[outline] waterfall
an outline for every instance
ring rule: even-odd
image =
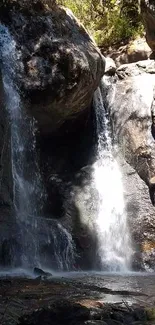
[[[114,158],[113,153],[114,149],[112,145],[109,122],[103,101],[103,97],[102,88],[104,88],[104,84],[101,84],[100,88],[96,90],[94,98],[94,103],[96,111],[97,137],[98,137],[97,160],[94,165],[94,177],[95,187],[98,193],[99,200],[97,217],[96,220],[96,228],[98,240],[98,257],[99,257],[102,270],[111,271],[128,271],[130,268],[131,252],[132,254],[129,231],[127,222],[127,218],[125,210],[123,193],[122,176],[117,162]]]
[[[0,28],[0,57],[3,83],[6,96],[6,108],[9,114],[10,119],[11,139],[12,172],[13,180],[13,200],[18,228],[18,240],[21,249],[15,252],[23,268],[29,268],[34,266],[55,268],[61,270],[67,270],[74,269],[75,261],[75,252],[74,245],[71,234],[61,225],[56,221],[42,217],[44,199],[46,195],[41,176],[38,163],[36,145],[36,123],[34,119],[27,114],[23,106],[19,90],[15,81],[19,68],[23,69],[20,58],[21,54],[16,48],[16,44],[6,27],[1,25]],[[100,88],[95,92],[94,101],[96,112],[97,135],[98,139],[97,161],[94,165],[94,171],[93,176],[96,189],[98,193],[98,211],[95,223],[96,230],[98,237],[98,256],[100,260],[101,269],[109,271],[126,271],[130,269],[130,263],[132,250],[124,203],[121,173],[117,162],[114,158],[108,118],[105,109]]]
[[[18,228],[19,228],[19,236],[18,240],[21,247],[20,251],[16,253],[21,261],[21,265],[25,268],[37,266],[41,267],[43,263],[48,265],[44,252],[41,253],[42,246],[48,248],[53,245],[52,250],[59,269],[69,269],[70,264],[74,264],[74,250],[72,238],[68,233],[66,229],[59,225],[53,231],[52,226],[52,222],[47,221],[43,218],[41,216],[45,194],[39,169],[36,151],[36,140],[35,136],[36,130],[36,124],[34,119],[26,114],[21,101],[20,94],[15,82],[15,78],[19,67],[22,69],[20,58],[20,51],[17,51],[15,42],[6,27],[1,25],[0,28],[0,54],[3,84],[6,96],[6,107],[10,116],[11,138],[12,175],[13,177],[13,200]],[[59,238],[61,237],[64,242],[64,249],[63,256],[61,256],[61,251],[59,248],[62,243],[60,239],[59,244],[56,239],[56,231]],[[70,256],[70,263],[67,261]]]
[[[16,45],[7,28],[1,25],[0,32],[1,55],[2,65],[2,76],[6,98],[6,106],[10,116],[11,132],[11,153],[12,165],[13,187],[13,199],[17,221],[20,231],[20,239],[22,250],[19,254],[21,254],[22,263],[23,267],[30,265],[39,265],[38,247],[39,243],[36,237],[37,221],[34,217],[39,214],[43,197],[41,189],[41,180],[36,158],[35,147],[35,133],[34,120],[26,115],[25,111],[23,109],[18,89],[16,89],[14,81],[15,77],[17,64],[20,64],[20,54],[16,50]]]

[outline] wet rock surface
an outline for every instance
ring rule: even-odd
[[[154,101],[155,71],[155,64],[153,60],[149,60],[147,61],[142,61],[135,63],[123,65],[117,69],[117,76],[113,83],[112,91],[107,92],[107,96],[109,104],[114,137],[121,146],[122,151],[126,160],[137,172],[140,176],[148,185],[154,176],[155,164],[155,150],[154,139],[151,132],[152,118],[152,108]],[[113,91],[113,100],[109,99]]]
[[[147,318],[144,311],[135,308],[134,312],[127,311],[126,308],[108,306],[97,308],[95,316],[93,313],[93,307],[89,308],[89,306],[85,307],[84,302],[82,306],[80,303],[71,303],[67,301],[61,301],[63,302],[58,302],[52,306],[48,309],[41,310],[37,312],[28,317],[23,318],[19,324],[28,325],[32,324],[41,325],[43,320],[45,324],[67,324],[65,323],[71,324],[106,325],[121,325],[125,322],[130,325],[134,324],[134,320],[139,320],[144,322]]]
[[[105,74],[110,75],[114,75],[116,71],[116,65],[113,59],[109,57],[107,57],[106,60],[105,70]]]
[[[154,215],[155,211],[154,206],[154,183],[155,161],[155,144],[152,132],[154,105],[155,69],[155,65],[154,60],[149,60],[128,64],[124,64],[118,68],[115,76],[110,78],[106,77],[105,82],[105,88],[107,88],[106,97],[106,103],[110,113],[114,143],[118,144],[114,156],[120,156],[118,160],[123,174],[124,194],[126,208],[132,241],[133,250],[134,254],[133,259],[133,266],[135,270],[144,269],[154,269],[155,240],[154,233],[155,222]]]
[[[126,284],[126,291],[121,283],[119,290],[115,289],[119,287],[119,280],[111,277],[92,276],[88,275],[86,277],[70,279],[64,278],[56,278],[51,281],[47,280],[43,281],[39,278],[35,279],[10,278],[0,279],[0,320],[2,325],[14,325],[18,324],[23,325],[32,325],[69,324],[116,325],[124,325],[147,324],[146,321],[153,319],[153,298],[151,303],[150,298],[147,291],[144,295],[141,288],[136,286],[134,292],[132,289],[136,278],[130,279],[132,286],[128,286],[129,280],[127,277],[125,278]],[[145,277],[142,281],[144,288],[146,282]],[[115,296],[118,300],[115,303]],[[109,286],[113,287],[112,291]],[[129,303],[129,296],[131,300]],[[149,282],[152,283],[153,279]]]
[[[128,65],[121,66],[117,71],[119,79],[116,85],[115,105],[112,106],[111,110],[111,114],[113,121],[114,133],[122,147],[126,161],[134,167],[142,179],[149,185],[150,179],[154,176],[155,166],[155,149],[154,140],[151,133],[152,120],[151,115],[152,105],[154,97],[155,75],[155,64],[153,60],[148,61],[142,61]]]
[[[47,277],[52,276],[52,273],[43,271],[42,269],[35,267],[33,271],[34,275],[36,276],[40,276]]]
[[[10,125],[8,115],[5,109],[5,103],[4,105],[5,97],[4,90],[3,86],[1,72],[0,74],[0,223],[1,227],[0,246],[0,264],[7,265],[12,258],[11,255],[11,242],[16,241],[16,239],[14,236],[16,225],[14,213],[14,209],[12,199],[13,199],[12,186],[12,171],[11,160],[10,129]]]

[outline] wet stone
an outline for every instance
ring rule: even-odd
[[[100,320],[92,320],[94,321],[90,320],[88,321],[87,321],[83,324],[88,325],[107,325],[107,322]]]
[[[52,276],[52,273],[46,272],[39,268],[35,267],[33,271],[36,276],[43,276],[47,277]]]
[[[107,321],[106,319],[106,324],[109,325],[122,325],[125,323],[123,322],[124,323],[114,320],[108,319]],[[126,324],[127,324],[127,323],[126,322]]]

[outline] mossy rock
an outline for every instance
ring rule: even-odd
[[[149,321],[155,320],[155,307],[151,307],[153,308],[146,308],[146,312],[147,318]]]

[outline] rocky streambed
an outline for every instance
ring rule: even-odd
[[[76,324],[99,325],[127,325],[154,324],[155,314],[155,310],[154,306],[155,300],[155,284],[155,275],[131,275],[125,276],[88,273],[89,274],[72,273],[74,274],[64,274],[47,278],[42,276],[32,279],[20,277],[2,277],[0,281],[0,324],[15,325],[17,324],[24,325]]]

